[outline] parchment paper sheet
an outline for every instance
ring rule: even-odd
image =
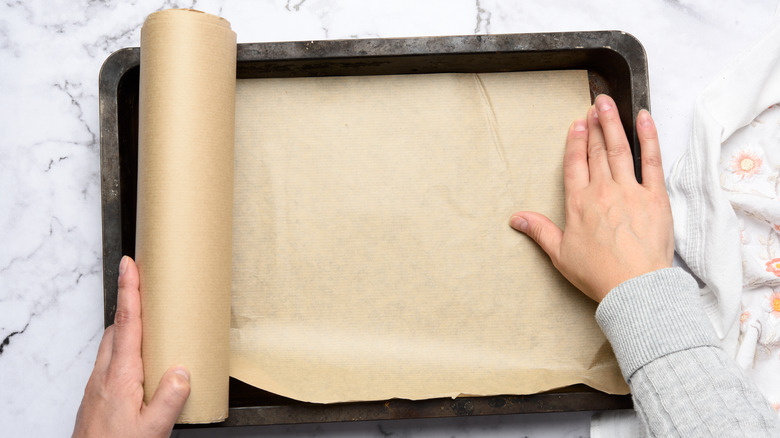
[[[164,372],[173,365],[186,365],[191,372],[192,393],[179,422],[218,422],[228,414],[228,374],[263,389],[300,400],[322,402],[538,392],[581,382],[610,393],[628,392],[609,345],[594,321],[595,304],[565,281],[533,242],[509,228],[510,213],[523,209],[539,210],[563,224],[562,157],[567,128],[574,118],[583,116],[590,103],[585,71],[344,77],[235,80],[236,37],[225,20],[194,11],[170,10],[150,15],[142,30],[136,256],[141,275],[145,398],[148,402]]]
[[[228,416],[228,393],[232,203],[236,49],[236,36],[226,20],[197,11],[168,10],[150,15],[142,28],[140,85],[138,203],[135,253],[141,282],[143,337],[142,349],[145,377],[145,401],[149,402],[163,373],[173,365],[186,365],[191,374],[191,394],[178,420],[184,423],[218,422]]]
[[[237,81],[231,336],[231,375],[252,385],[299,400],[326,402],[537,392],[581,382],[610,393],[628,392],[609,345],[594,320],[595,304],[569,284],[531,240],[511,230],[507,223],[512,212],[523,209],[545,212],[557,223],[563,225],[562,157],[567,129],[573,119],[583,117],[590,103],[586,71],[542,72],[241,80]]]

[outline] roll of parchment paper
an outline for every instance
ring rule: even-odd
[[[141,33],[140,100],[139,104],[138,203],[135,253],[140,272],[143,328],[144,400],[150,400],[164,372],[173,365],[185,365],[191,373],[191,395],[178,420],[182,423],[201,423],[221,421],[227,417],[229,375],[232,202],[235,96],[236,36],[225,19],[196,11],[178,9],[154,13],[147,18]]]

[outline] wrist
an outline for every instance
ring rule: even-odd
[[[689,274],[679,268],[664,268],[633,278],[622,283],[609,292],[597,309],[596,316],[597,321],[612,345],[625,379],[629,381],[634,372],[646,364],[658,358],[677,351],[702,346],[719,346],[719,341],[700,305],[697,283]]]

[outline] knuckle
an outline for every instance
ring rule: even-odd
[[[600,184],[596,189],[594,194],[595,198],[594,201],[596,205],[605,209],[611,207],[615,202],[615,196],[613,187],[609,184]]]
[[[134,317],[130,312],[124,309],[117,309],[114,320],[114,324],[119,327],[126,326],[133,321]]]
[[[549,241],[547,231],[545,227],[541,224],[536,223],[529,226],[529,234],[536,243],[540,246],[543,251],[548,252],[549,248]]]
[[[643,165],[654,168],[662,168],[662,158],[658,155],[644,155],[641,159]]]
[[[614,144],[607,148],[607,153],[608,157],[612,158],[617,157],[621,157],[625,155],[630,155],[631,153],[629,145],[625,142],[619,142]]]
[[[644,128],[644,129],[640,126],[638,129],[637,133],[641,141],[650,140],[657,140],[658,138],[657,130],[652,128],[650,129]]]
[[[621,123],[618,112],[613,108],[611,109],[599,114],[599,120],[608,124]]]
[[[595,157],[599,156],[604,153],[605,153],[606,149],[605,144],[602,142],[591,142],[591,143],[588,148],[588,156],[591,157]]]
[[[567,221],[572,217],[578,216],[581,214],[584,204],[582,198],[579,196],[572,195],[567,197],[565,201],[566,213]]]
[[[586,160],[587,160],[587,155],[582,151],[571,151],[565,153],[563,159],[563,167],[569,167],[574,166]]]
[[[124,367],[112,364],[103,382],[104,393],[125,396],[132,393],[138,386],[138,380],[129,370]]]
[[[669,199],[665,192],[664,192],[662,196],[657,196],[653,197],[652,203],[657,210],[670,210],[671,208],[670,200]]]
[[[90,377],[85,387],[84,392],[85,397],[88,397],[94,399],[100,399],[104,398],[103,396],[106,392],[106,382],[105,375],[102,373],[99,374],[93,373]]]
[[[529,234],[534,240],[538,242],[542,239],[543,235],[543,227],[537,222],[533,222],[529,224]]]
[[[190,390],[190,385],[188,381],[181,376],[174,374],[171,379],[169,389],[169,393],[172,398],[183,399],[188,397]]]

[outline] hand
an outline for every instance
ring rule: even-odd
[[[637,131],[641,148],[642,185],[638,183],[634,174],[632,156],[614,101],[606,95],[599,95],[584,120],[576,120],[569,129],[563,165],[565,197],[566,224],[564,232],[546,217],[538,213],[526,211],[515,213],[510,220],[511,227],[530,236],[550,257],[554,266],[575,286],[599,303],[610,290],[627,280],[655,270],[671,266],[674,248],[672,215],[665,187],[661,157],[656,128],[649,113],[643,109],[637,116]]]
[[[94,369],[86,387],[84,397],[78,412],[73,437],[168,437],[176,420],[189,396],[190,388],[188,371],[182,367],[172,367],[162,377],[158,388],[148,406],[143,401],[143,365],[141,357],[141,337],[142,333],[138,269],[132,259],[126,256],[120,262],[119,290],[114,324],[107,328],[100,344]]]

